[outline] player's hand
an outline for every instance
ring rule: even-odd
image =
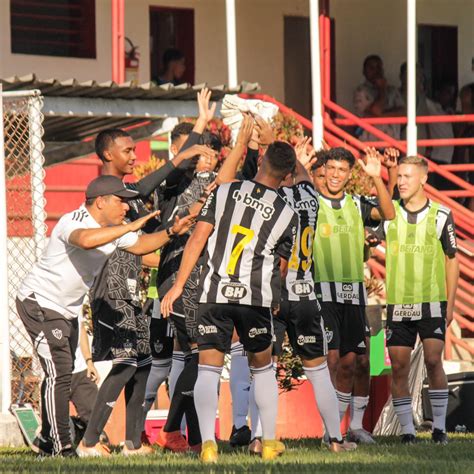
[[[447,306],[446,317],[446,328],[448,328],[453,321],[454,317],[454,310],[453,306],[448,304]]]
[[[396,167],[398,163],[398,159],[400,155],[400,153],[398,149],[391,147],[384,149],[383,160],[383,165],[388,169]]]
[[[196,159],[200,156],[211,159],[215,157],[215,151],[209,147],[205,145],[200,145],[196,144],[177,154],[173,161],[177,161],[180,162],[185,160]]]
[[[214,115],[216,109],[216,105],[215,101],[210,107],[210,100],[212,92],[206,87],[197,93],[197,98],[199,114],[199,118],[207,123],[211,121]]]
[[[130,223],[126,224],[131,232],[135,232],[139,230],[145,226],[148,221],[156,217],[160,214],[160,211],[155,211],[134,221]]]
[[[381,241],[380,240],[374,233],[368,232],[365,239],[365,244],[370,247],[375,247],[380,244]]]
[[[274,316],[278,316],[278,315],[280,311],[280,306],[279,304],[277,305],[276,306],[272,308],[272,315]]]
[[[251,139],[253,130],[254,129],[253,120],[248,114],[243,114],[243,118],[241,126],[237,137],[236,144],[242,145],[246,147]]]
[[[269,145],[274,142],[273,130],[271,125],[261,117],[257,115],[254,116],[255,122],[255,126],[258,136],[258,141],[260,145],[265,146]]]
[[[89,360],[87,364],[87,377],[91,379],[94,383],[98,384],[100,381],[100,376],[95,366],[92,361],[93,360]]]
[[[171,228],[171,233],[174,235],[182,235],[189,231],[190,228],[194,225],[196,216],[190,214],[182,218],[176,216],[174,222],[173,226]]]
[[[295,150],[296,156],[299,162],[308,172],[311,168],[317,161],[316,152],[311,145],[311,137],[304,137],[295,145]]]
[[[183,291],[183,288],[178,286],[174,284],[161,301],[160,304],[161,315],[165,318],[169,317],[173,310],[173,304],[181,295]]]
[[[381,176],[381,171],[382,167],[381,162],[381,157],[380,153],[376,149],[372,147],[365,148],[365,162],[361,159],[358,160],[359,164],[364,171],[367,175],[373,178],[377,178]]]

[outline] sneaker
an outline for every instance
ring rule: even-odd
[[[142,444],[140,448],[134,448],[131,442],[127,441],[125,441],[122,451],[123,456],[143,456],[150,455],[154,453],[154,451],[152,447],[148,445]]]
[[[201,461],[205,463],[216,463],[218,459],[218,448],[216,442],[211,440],[203,442],[201,451],[200,456]]]
[[[329,449],[330,451],[335,453],[348,452],[353,451],[357,449],[357,445],[356,443],[343,440],[339,441],[335,440],[331,440],[330,444],[329,445]]]
[[[403,434],[401,437],[401,443],[404,444],[415,444],[417,440],[416,441],[416,436],[413,434]]]
[[[242,427],[238,429],[233,425],[231,435],[229,441],[230,446],[234,448],[236,447],[249,446],[251,439],[251,431],[247,425],[243,425]]]
[[[63,450],[56,456],[67,458],[74,458],[78,457],[77,451],[72,448],[68,448]]]
[[[79,445],[76,450],[79,457],[107,457],[111,456],[110,448],[104,444],[98,443],[94,446],[90,447],[85,446],[84,441],[81,441]]]
[[[178,453],[187,452],[190,448],[188,443],[179,430],[172,432],[166,432],[162,429],[159,433],[156,442],[159,446],[165,449]]]
[[[40,433],[38,436],[36,436],[32,443],[31,448],[34,452],[40,456],[52,456],[53,452],[53,442],[51,438],[43,438]]]
[[[435,428],[432,433],[432,441],[437,444],[443,445],[447,445],[448,443],[448,438],[447,433],[437,428]]]
[[[261,455],[262,453],[263,447],[262,442],[260,437],[256,437],[252,439],[249,445],[249,453],[253,455]]]
[[[142,431],[141,437],[141,441],[142,445],[151,445],[150,438],[149,440],[147,433],[146,435],[146,431]]]
[[[372,436],[369,432],[363,429],[359,429],[353,430],[349,429],[346,436],[347,441],[354,442],[358,444],[375,444],[376,442]]]
[[[190,451],[196,453],[196,454],[200,454],[202,450],[202,443],[200,443],[193,445],[189,445],[189,447]]]
[[[272,460],[281,455],[285,451],[285,447],[283,443],[277,440],[263,440],[262,445],[262,459],[266,461]]]

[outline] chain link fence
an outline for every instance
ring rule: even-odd
[[[8,293],[10,336],[11,374],[11,403],[16,404],[30,403],[37,407],[39,403],[39,388],[42,375],[41,368],[33,350],[31,342],[16,311],[15,298],[20,285],[41,254],[46,242],[44,183],[44,158],[42,154],[43,116],[41,111],[43,103],[41,96],[35,91],[3,93],[3,110],[7,215],[8,249]]]

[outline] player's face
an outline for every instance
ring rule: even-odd
[[[215,151],[213,150],[212,157],[205,157],[201,155],[200,155],[196,165],[196,172],[212,172],[216,168],[218,161],[218,153]]]
[[[126,213],[129,209],[129,205],[124,199],[114,195],[110,195],[101,197],[97,199],[101,201],[98,203],[107,225],[118,225],[122,224],[125,218]]]
[[[398,169],[397,183],[401,199],[408,200],[411,198],[422,189],[427,180],[427,175],[422,167],[412,164],[401,164]]]
[[[123,175],[131,174],[137,157],[135,153],[136,149],[136,145],[131,137],[120,137],[115,139],[113,143],[104,154],[105,158],[111,163],[117,172]]]
[[[314,170],[312,174],[313,178],[313,183],[316,190],[316,191],[325,193],[324,192],[326,189],[326,173],[325,166],[321,166]]]
[[[351,167],[347,161],[327,160],[325,167],[325,183],[326,187],[330,194],[337,194],[343,191],[346,185],[350,178],[351,174]]]

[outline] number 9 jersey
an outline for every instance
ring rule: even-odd
[[[212,224],[214,229],[208,240],[205,254],[203,271],[200,280],[199,303],[231,303],[271,308],[279,304],[281,295],[280,257],[289,261],[296,236],[298,224],[298,216],[285,202],[274,189],[253,181],[240,181],[222,185],[213,192],[202,209],[198,220]]]
[[[308,181],[304,181],[292,186],[286,186],[279,188],[278,192],[289,206],[298,214],[299,220],[299,224],[296,239],[288,265],[288,270],[285,288],[283,292],[284,299],[291,301],[295,301],[316,300],[313,276],[312,271],[313,262],[312,257],[314,236],[319,206],[318,197],[313,185]]]

